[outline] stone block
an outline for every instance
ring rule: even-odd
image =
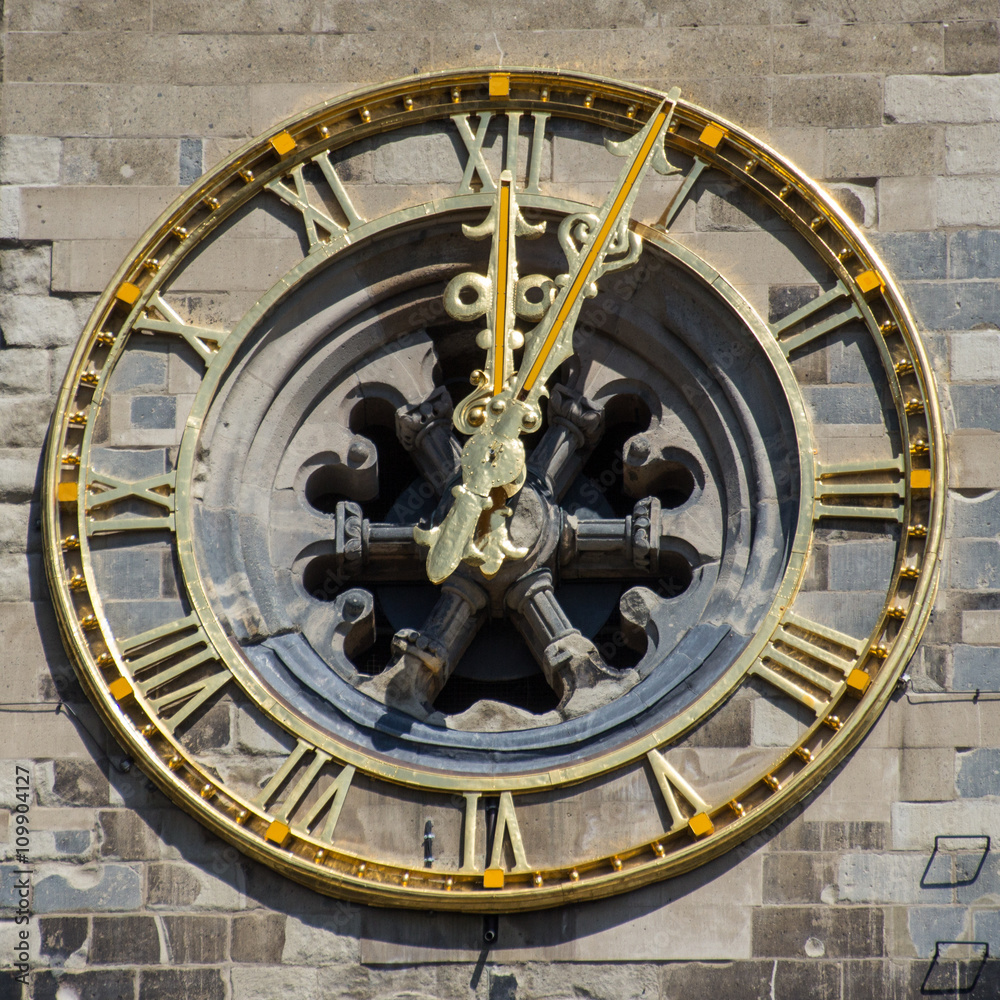
[[[29,246],[28,247],[0,250],[0,294],[14,292],[20,295],[48,295],[51,276],[51,246]]]
[[[362,85],[344,80],[325,80],[304,84],[277,83],[257,84],[247,88],[250,111],[251,132],[255,135],[260,134],[286,118],[323,101],[357,89]],[[213,136],[205,141],[204,152],[204,166],[206,170],[237,149],[239,144]]]
[[[773,113],[771,122],[776,126],[824,126],[828,128],[857,128],[882,125],[882,99],[880,78],[874,75],[812,75],[775,77],[772,86]]]
[[[269,964],[277,964],[281,962],[285,946],[285,926],[287,918],[284,913],[254,912],[234,916],[232,922],[231,956],[234,963]]]
[[[812,73],[929,73],[941,70],[943,63],[943,39],[939,28],[936,24],[898,23],[893,16],[875,32],[870,25],[847,23],[814,23],[775,27],[772,34],[773,54],[773,72],[779,74]]]
[[[137,974],[133,969],[92,970],[80,972],[66,972],[60,969],[53,970],[45,969],[35,972],[32,984],[33,1000],[60,1000],[64,997],[71,997],[75,1000],[134,1000]]]
[[[942,701],[929,700],[907,702],[904,710],[893,718],[892,732],[899,747],[939,747],[974,746],[979,744],[979,727],[976,708],[970,701]]]
[[[103,290],[131,248],[132,240],[66,240],[53,243],[52,280],[52,291],[58,293],[74,293]]]
[[[935,196],[937,224],[941,226],[1000,226],[1000,176],[956,176],[937,178]]]
[[[665,964],[661,972],[661,991],[658,995],[667,1000],[678,1000],[691,997],[725,997],[729,1000],[754,1000],[772,995],[772,975],[775,971],[772,963],[743,961],[738,963],[723,963],[680,962]]]
[[[803,1000],[808,997],[812,1000],[841,1000],[841,962],[804,961],[779,961],[774,964],[773,975],[773,1000]]]
[[[950,530],[952,537],[993,537],[1000,534],[1000,494],[991,488],[997,480],[987,480],[985,473],[978,483],[976,478],[970,478],[969,487],[990,490],[980,495],[966,497],[959,493],[951,494]],[[971,465],[979,455],[985,455],[992,442],[979,436],[989,432],[954,432],[950,437],[950,450],[953,457],[957,447],[966,473],[972,473]],[[962,482],[957,482],[957,486],[963,486]]]
[[[35,295],[18,295],[8,293],[0,297],[0,325],[6,345],[13,347],[40,347],[45,348],[74,343],[79,336],[81,329],[73,304],[68,300]],[[49,392],[49,382],[47,378],[42,389]]]
[[[959,794],[964,798],[981,798],[987,796],[1000,796],[1000,748],[984,747],[958,754],[957,759],[958,768],[956,786]],[[1000,665],[1000,650],[996,650],[996,660]]]
[[[0,177],[5,185],[56,184],[59,180],[62,142],[57,138],[31,135],[2,135],[0,139]]]
[[[955,753],[952,747],[935,747],[915,748],[902,750],[900,766],[900,798],[907,801],[946,801],[955,798]]]
[[[907,916],[908,929],[914,952],[918,957],[926,958],[934,956],[938,941],[954,941],[965,936],[968,918],[966,909],[952,906],[936,907],[914,907],[909,910]]]
[[[825,906],[815,907],[790,907],[762,908],[753,912],[753,955],[761,957],[792,958],[836,958],[868,956],[884,955],[884,934],[883,913],[881,909],[864,907],[837,908]]]
[[[843,963],[843,981],[844,989],[843,1000],[872,1000],[877,997],[881,1000],[909,1000],[920,995],[927,970],[927,962],[899,961],[895,957],[893,961],[854,960]]]
[[[894,277],[901,281],[942,279],[946,277],[946,267],[949,259],[945,233],[932,232],[874,232],[869,234],[869,238],[888,265]],[[894,179],[892,183],[906,184],[907,179]]]
[[[966,883],[956,886],[956,901],[960,904],[978,906],[989,906],[996,912],[1000,903],[1000,854],[992,850],[984,858],[982,853],[967,853],[959,854],[955,857],[959,876]],[[981,847],[985,847],[985,839],[980,841]],[[952,840],[950,844],[960,843]]]
[[[981,381],[995,383],[1000,377],[1000,333],[993,331],[967,331],[951,335],[951,380],[960,382]]]
[[[895,541],[870,539],[863,541],[840,542],[829,546],[828,563],[829,581],[832,589],[838,591],[869,590],[883,582],[887,584],[892,573],[895,555]]]
[[[967,644],[974,645],[1000,646],[1000,612],[993,610],[970,610],[961,612],[962,632],[962,641]]]
[[[888,76],[885,81],[885,112],[887,120],[900,123],[929,122],[962,123],[978,124],[1000,120],[1000,75],[952,76],[929,76]]]
[[[933,848],[935,836],[945,832],[951,835],[965,835],[982,836],[995,830],[996,814],[996,803],[988,800],[970,798],[940,803],[917,803],[897,802],[892,805],[892,849],[897,850],[910,850],[925,851],[928,856]]]
[[[48,959],[51,964],[62,965],[75,953],[83,947],[88,937],[89,921],[86,916],[77,917],[69,916],[40,917],[38,921],[39,935],[39,954]]]
[[[193,184],[203,173],[203,140],[199,138],[195,139],[187,138],[180,140],[178,154],[178,178],[181,185]]]
[[[47,596],[47,588],[44,582],[44,570],[39,555],[24,555],[16,553],[0,553],[0,602],[7,601],[15,602],[44,600]],[[18,444],[31,441],[40,427],[31,423],[33,417],[37,418],[37,412],[30,411],[22,415],[22,420],[9,429],[11,438]],[[14,415],[10,418],[13,423],[17,415],[15,408],[9,405],[9,401],[0,401],[0,426],[13,411]]]
[[[993,281],[965,282],[953,281],[943,285],[932,283],[913,283],[908,290],[908,298],[920,324],[933,330],[968,330],[978,327],[989,328],[1000,314],[1000,283]],[[966,425],[991,427],[995,424],[1000,425],[1000,421],[995,420],[991,423]],[[986,396],[981,390],[976,390],[976,394]],[[959,418],[960,427],[963,421]]]
[[[104,810],[97,815],[101,833],[100,853],[102,857],[123,860],[154,860],[159,858],[162,844],[155,829],[149,825],[145,815],[131,810]],[[159,816],[155,812],[152,816],[155,822],[159,820]]]
[[[105,773],[90,760],[64,759],[56,759],[51,762],[51,777],[47,783],[44,779],[40,781],[37,791],[40,805],[48,806],[106,806],[109,801],[109,785]]]
[[[37,914],[70,912],[133,911],[141,905],[141,875],[137,869],[119,864],[78,866],[48,865],[36,867],[34,887],[34,910]]]
[[[231,974],[233,995],[244,1000],[269,1000],[282,995],[294,996],[298,1000],[332,1000],[338,996],[337,988],[343,991],[354,988],[353,976],[333,977],[334,982],[325,983],[321,993],[319,970],[301,967],[254,965],[234,965]],[[351,994],[341,991],[340,995],[346,999]]]
[[[8,37],[5,55],[5,73],[12,82],[91,84],[139,83],[150,77],[168,80],[175,60],[174,45],[163,45],[162,40],[146,32],[112,32],[106,31],[88,31],[86,44],[80,44],[78,35],[71,32],[39,32],[11,33]]]
[[[705,102],[718,114],[756,132],[767,128],[770,123],[772,102],[770,80],[766,77],[751,77],[739,74],[740,66],[731,64],[725,69],[730,75],[708,81],[709,96]],[[693,94],[684,92],[688,99],[695,99]],[[662,82],[655,86],[666,86]]]
[[[911,177],[933,176],[941,172],[944,166],[944,135],[942,130],[934,126],[916,125],[901,125],[888,127],[833,130],[827,136],[825,174],[827,178],[873,177],[878,178],[906,176]]]
[[[830,897],[830,889],[837,885],[837,856],[822,853],[790,852],[783,851],[766,855],[764,859],[763,876],[763,904],[815,904],[836,901],[836,896]]]
[[[226,962],[229,931],[227,918],[218,917],[182,915],[168,916],[162,918],[170,964],[182,965],[199,965]]]
[[[360,929],[360,919],[357,907],[345,907],[338,909],[334,903],[332,916],[301,916],[289,915],[284,927],[284,947],[281,953],[281,961],[288,965],[303,965],[313,967],[336,965],[359,960],[358,933]]]
[[[996,74],[1000,68],[1000,44],[996,19],[979,21],[957,21],[944,24],[944,72],[950,74]]]
[[[48,351],[41,349],[9,349],[0,351],[0,392],[12,394],[34,393],[50,391],[50,356]]]
[[[187,1000],[225,1000],[227,993],[221,969],[145,969],[141,971],[140,976],[138,996],[139,1000],[175,1000],[179,997],[183,997]]]
[[[163,139],[130,139],[66,138],[63,145],[61,181],[65,185],[113,185],[168,186],[177,183],[178,142],[177,138]]]
[[[0,115],[0,131],[9,135],[60,136],[68,134],[85,135],[109,135],[112,118],[110,111],[111,88],[101,84],[39,83],[22,83],[12,82],[4,84],[4,100]]]
[[[863,384],[851,385],[806,385],[802,387],[807,406],[818,421],[828,424],[847,424],[856,423],[877,426],[881,421],[881,408],[878,396],[871,386]]]
[[[949,277],[962,279],[1000,278],[1000,231],[977,229],[953,232],[949,237]],[[997,126],[996,144],[1000,148],[1000,126]]]
[[[92,964],[157,964],[162,961],[159,934],[155,918],[151,916],[128,915],[111,917],[93,916],[89,955]]]
[[[952,901],[951,887],[923,888],[921,882],[928,861],[924,854],[866,854],[847,854],[840,859],[836,882],[840,903],[868,903],[947,904]]]
[[[946,166],[949,174],[986,174],[995,173],[997,164],[995,154],[996,147],[1000,140],[1000,125],[992,124],[983,125],[961,125],[949,126],[945,132]]]
[[[811,820],[833,820],[845,822],[881,822],[888,819],[890,804],[898,798],[899,762],[899,750],[870,747],[866,744],[856,751],[849,764],[839,769],[832,780],[808,804],[805,815]],[[865,789],[864,795],[858,795],[858,789]]]
[[[125,87],[105,88],[109,120],[114,124],[100,132],[76,129],[76,133],[160,138],[210,134],[214,136],[250,136],[251,107],[247,99],[246,88],[238,86],[177,86],[164,84],[137,84]]]
[[[236,866],[229,867],[218,874],[187,863],[152,863],[147,870],[147,905],[155,909],[183,909],[231,911],[245,909],[247,904],[242,882],[242,870]]]
[[[344,45],[341,36],[308,35],[278,32],[271,34],[243,33],[183,33],[174,37],[171,46],[171,62],[157,78],[169,83],[184,85],[240,85],[250,78],[256,83],[312,83],[330,71],[334,77],[343,77],[343,73],[331,69],[329,49],[333,50],[333,60]],[[129,82],[142,82],[141,77],[129,74]],[[399,36],[390,36],[394,43]]]
[[[882,177],[877,185],[879,228],[884,232],[891,232],[931,230],[935,227],[936,219],[934,206],[935,182],[933,177]]]
[[[10,11],[8,28],[12,32],[74,31],[106,28],[109,23],[114,23],[117,29],[125,31],[131,30],[148,31],[150,26],[149,0],[92,0],[84,5],[63,3],[56,0],[25,0]]]
[[[221,0],[210,10],[197,0],[152,0],[151,13],[147,11],[153,31],[168,33],[219,31],[221,26],[239,33],[298,33],[322,30],[321,0],[306,0],[302,2],[269,4],[249,7],[241,0]]]
[[[761,136],[788,158],[810,177],[823,177],[825,160],[826,129],[805,127],[800,128],[777,127],[762,130]]]

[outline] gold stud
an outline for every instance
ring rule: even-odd
[[[402,877],[402,884],[404,887],[408,887],[410,879],[410,872],[405,872]]]
[[[823,720],[826,725],[835,731],[839,731],[843,727],[843,723],[837,715],[829,715]]]
[[[803,746],[799,746],[794,751],[796,755],[806,763],[811,763],[814,759],[814,755],[812,751]]]
[[[451,97],[452,103],[460,103],[461,99],[461,89],[457,86],[451,87]]]
[[[168,764],[168,768],[171,770],[176,770],[182,766],[183,762],[182,757],[175,755],[169,759]]]
[[[773,775],[769,774],[764,776],[763,781],[772,791],[780,791],[781,787],[782,787],[780,781]]]
[[[185,240],[189,234],[187,228],[177,225],[172,230],[173,235],[180,241]]]
[[[665,850],[662,844],[658,841],[651,843],[651,847],[655,855],[659,858],[663,858],[665,855]]]
[[[238,824],[244,824],[249,817],[249,811],[245,809],[240,809],[235,818]]]
[[[214,795],[216,790],[212,784],[207,783],[201,788],[200,793],[202,798],[209,799]]]
[[[412,97],[408,96],[404,98],[403,104],[406,111],[412,111],[414,106],[414,102]],[[408,880],[408,873],[406,877]]]
[[[616,856],[611,859],[611,863],[613,868],[616,872],[621,871],[623,864],[620,858]]]
[[[728,805],[737,818],[743,818],[746,813],[745,807],[738,800],[734,799],[729,802]]]
[[[369,123],[372,118],[371,110],[367,107],[363,107],[360,112],[361,120],[365,123]]]
[[[824,217],[817,215],[812,218],[810,222],[810,227],[813,231],[817,231],[826,221]]]
[[[630,119],[634,118],[637,111],[637,106],[634,104],[630,104],[626,110],[626,117]]]
[[[324,850],[321,849],[315,852],[314,861],[318,864],[323,864],[325,860],[326,855]]]
[[[453,887],[454,882],[453,877],[449,876],[445,880],[445,887],[446,891],[451,891]]]
[[[540,92],[540,100],[543,102],[548,102],[550,97],[550,92],[548,88],[542,88]]]
[[[580,877],[578,870],[574,868],[569,873],[569,879],[574,882],[578,881]]]
[[[536,887],[540,887],[543,883],[543,879],[540,873],[536,872],[533,877],[533,882]]]
[[[254,176],[253,171],[247,168],[245,168],[238,171],[239,175],[246,183],[250,183],[254,181]]]
[[[68,582],[69,589],[75,591],[82,591],[87,589],[87,584],[85,579],[82,575],[77,573],[71,576]]]
[[[77,536],[72,534],[62,539],[62,547],[64,551],[77,550],[80,548],[80,542]]]
[[[220,207],[220,202],[217,197],[209,195],[204,197],[202,200],[204,204],[208,207],[210,211],[214,211]]]

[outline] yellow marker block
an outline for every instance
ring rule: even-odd
[[[708,124],[699,137],[699,142],[711,148],[717,148],[726,134],[725,130],[714,124]]]
[[[57,498],[60,503],[72,503],[76,501],[78,485],[76,482],[59,482],[57,489]]]
[[[129,681],[125,677],[120,677],[110,683],[109,690],[112,696],[117,702],[121,702],[133,693],[133,689]]]
[[[504,887],[505,873],[503,868],[490,868],[485,871],[483,881],[484,888],[489,889],[501,889]]]
[[[287,824],[277,820],[273,820],[269,826],[265,834],[265,839],[282,847],[287,841],[291,833],[290,828]]]
[[[503,73],[493,73],[489,75],[489,96],[492,98],[504,98],[509,97],[510,91],[510,78],[509,74]]]
[[[700,812],[691,817],[688,824],[690,830],[695,837],[700,837],[705,836],[714,832],[714,825],[710,817],[706,813]]]
[[[871,682],[871,678],[869,674],[861,669],[854,668],[848,676],[846,682],[848,692],[855,696],[859,697],[865,693]]]
[[[912,490],[929,490],[931,487],[931,470],[927,469],[911,469],[910,484]]]
[[[277,154],[282,157],[287,155],[296,149],[296,142],[289,132],[285,131],[275,136],[270,139],[270,144]]]
[[[883,282],[877,273],[872,270],[867,270],[856,276],[854,280],[862,294],[866,295],[875,290],[883,288]]]
[[[126,281],[116,290],[116,298],[129,305],[133,305],[138,299],[141,294],[141,289],[136,285],[130,282]]]

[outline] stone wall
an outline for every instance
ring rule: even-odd
[[[1000,855],[975,840],[935,842],[935,836],[1000,834],[1000,413],[996,385],[1000,372],[1000,59],[997,0],[818,2],[814,0],[606,0],[554,2],[315,0],[87,0],[7,0],[3,8],[0,134],[0,715],[0,839],[4,840],[0,966],[11,968],[17,941],[14,847],[15,765],[27,767],[32,780],[32,986],[22,995],[40,998],[310,998],[479,997],[501,1000],[707,996],[838,1000],[939,995],[997,996],[1000,968],[972,945],[933,960],[938,941],[977,940],[1000,954]],[[298,110],[364,83],[450,67],[494,65],[583,69],[658,87],[681,85],[686,96],[748,127],[817,178],[834,184],[902,284],[933,358],[951,438],[948,537],[936,610],[911,668],[912,687],[896,698],[859,750],[797,811],[726,857],[683,878],[605,902],[501,920],[499,947],[481,952],[482,918],[390,912],[341,903],[292,885],[204,832],[149,785],[103,730],[73,677],[48,603],[40,553],[39,458],[55,397],[73,346],[93,303],[136,238],[178,192],[245,140]],[[3,973],[0,998],[21,997],[21,986]]]

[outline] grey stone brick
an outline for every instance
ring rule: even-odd
[[[920,995],[927,968],[927,962],[899,961],[853,960],[843,963],[844,1000],[912,1000]]]
[[[822,853],[782,852],[765,855],[763,871],[763,903],[768,904],[815,904],[828,901],[821,898],[824,890],[837,884],[837,856]]]
[[[1000,532],[1000,494],[992,491],[983,495],[972,497],[964,497],[959,494],[953,494],[951,498],[950,525],[953,538],[973,537],[986,538],[997,536]],[[969,460],[974,461],[978,454],[984,453],[994,439],[992,436],[984,442],[975,441],[975,448],[970,449]],[[973,482],[969,486],[986,486],[987,484]],[[956,434],[951,436],[953,443],[958,436]],[[963,485],[961,481],[956,485]]]
[[[130,413],[133,426],[145,429],[157,429],[172,428],[176,422],[176,398],[169,396],[138,396],[131,399],[131,409]]]
[[[948,747],[909,748],[902,751],[900,766],[900,798],[909,801],[946,801],[955,797],[955,751]]]
[[[147,822],[145,816],[131,810],[102,810],[98,815],[98,820],[102,834],[100,853],[102,857],[124,860],[143,860],[158,859],[160,855],[161,843],[156,831]],[[154,814],[156,819],[160,817]]]
[[[981,590],[991,590],[1000,588],[1000,543],[994,540],[955,539],[949,549],[949,586],[958,589]]]
[[[0,250],[0,293],[15,292],[21,295],[48,295],[51,273],[51,246],[29,246],[28,247]]]
[[[939,226],[1000,226],[1000,177],[968,176],[937,177],[935,184],[936,218]]]
[[[808,385],[802,387],[807,406],[811,409],[817,420],[823,423],[842,424],[859,424],[876,425],[881,423],[882,416],[879,399],[869,385]]]
[[[964,880],[972,879],[978,869],[979,874],[971,881],[956,886],[956,900],[959,904],[984,906],[991,905],[995,908],[1000,902],[1000,854],[992,850],[983,858],[982,853],[957,855],[956,861],[960,862]],[[985,837],[980,844],[985,848]]]
[[[1000,139],[1000,126],[993,124],[983,125],[961,125],[949,126],[945,131],[946,165],[949,174],[987,174],[994,173],[996,169],[995,151]]]
[[[203,172],[203,140],[186,138],[180,140],[179,157],[179,182],[183,185],[193,184]]]
[[[976,124],[1000,120],[1000,75],[977,76],[888,76],[885,81],[885,113],[888,120],[896,122],[947,122]]]
[[[39,918],[39,953],[49,959],[51,963],[61,965],[71,955],[79,950],[87,939],[89,930],[89,921],[87,917],[58,916]]]
[[[141,964],[158,964],[161,960],[160,939],[155,919],[150,916],[129,915],[111,917],[93,916],[89,953],[90,961],[94,964],[136,965]]]
[[[7,185],[36,184],[53,184],[58,182],[59,178],[62,143],[59,139],[33,135],[22,135],[10,134],[0,136],[0,177]]]
[[[933,176],[944,169],[944,132],[935,126],[915,125],[900,125],[879,128],[855,128],[831,131],[827,137],[826,152],[826,177],[831,178],[915,176]]]
[[[779,74],[808,72],[839,73],[887,73],[932,72],[941,68],[943,57],[943,40],[937,25],[912,23],[885,23],[874,33],[867,24],[815,23],[776,27],[773,33],[774,58],[773,71]]]
[[[110,970],[75,972],[69,973],[62,970],[37,970],[32,985],[33,995],[32,1000],[59,1000],[66,996],[72,996],[76,1000],[134,1000],[136,975],[135,970],[116,969]]]
[[[884,954],[883,911],[877,908],[859,907],[844,908],[822,907],[797,907],[759,908],[752,913],[753,955],[764,957],[795,958],[880,956]]]
[[[993,331],[968,331],[955,334],[951,337],[951,380],[958,382],[981,381],[995,383],[1000,377],[1000,333]]]
[[[675,998],[703,996],[724,996],[733,1000],[752,1000],[769,995],[773,969],[768,962],[745,962],[717,964],[688,962],[666,964],[662,971],[662,996],[671,1000]]]
[[[175,1000],[179,997],[183,997],[187,1000],[225,1000],[226,988],[220,969],[173,969],[151,970],[146,969],[141,971],[138,996],[139,1000]]]
[[[67,830],[54,832],[54,841],[56,850],[59,854],[80,856],[89,852],[92,840],[92,836],[89,830]]]
[[[945,233],[929,232],[895,232],[889,233],[877,232],[869,234],[869,238],[888,265],[896,278],[903,281],[942,279],[946,277],[946,269],[949,260]]]
[[[107,778],[103,771],[90,760],[56,759],[52,764],[53,775],[51,793],[47,794],[42,787],[38,789],[39,800],[41,805],[94,806],[108,805],[109,800],[109,786]]]
[[[50,874],[38,879],[34,886],[34,911],[39,914],[65,912],[131,911],[137,909],[141,902],[141,876],[137,870],[121,864],[67,868],[67,875]]]
[[[0,327],[5,345],[23,347],[50,347],[73,343],[81,331],[73,305],[69,300],[35,295],[6,295],[0,297]],[[46,381],[45,390],[49,387]]]
[[[934,177],[884,177],[877,183],[879,224],[882,231],[893,232],[934,229],[936,223],[934,201],[936,190]]]
[[[912,944],[918,956],[925,958],[934,955],[938,941],[947,940],[953,941],[962,937],[967,922],[967,911],[962,907],[934,907],[913,907],[908,912],[908,929]]]
[[[133,30],[148,31],[150,26],[149,7],[148,0],[92,0],[87,5],[65,4],[48,0],[26,0],[13,6],[9,14],[9,28],[11,32],[30,31],[73,31],[105,28],[112,21],[119,30]]]
[[[162,917],[171,964],[192,965],[219,963],[226,960],[229,928],[227,919],[220,917],[180,915]]]
[[[797,962],[781,961],[775,963],[773,978],[773,1000],[836,1000],[842,998],[841,970],[840,963],[832,962],[819,962],[811,959]]]
[[[923,888],[921,881],[928,859],[920,854],[887,854],[865,853],[844,855],[840,860],[836,883],[840,901],[848,903],[896,903],[919,904],[950,903],[952,898],[951,887]]]
[[[286,916],[281,913],[258,912],[234,916],[232,923],[232,942],[231,947],[232,961],[240,963],[251,963],[272,964],[281,963],[285,941],[285,932]]]
[[[955,281],[944,284],[916,282],[908,287],[908,297],[919,322],[924,326],[934,330],[968,330],[980,326],[989,327],[1000,313],[1000,283],[992,281],[972,282],[960,282]],[[993,426],[988,424],[964,426]]]
[[[985,645],[1000,646],[1000,612],[993,610],[968,610],[961,613],[962,630],[961,637],[963,642],[974,645]]]
[[[772,92],[773,107],[772,122],[774,126],[821,125],[831,128],[855,128],[880,125],[882,121],[881,79],[874,75],[811,75],[774,78]]]
[[[34,449],[10,449],[0,448],[0,501],[9,502],[22,502],[35,496],[35,486],[40,460],[39,453]]]
[[[1000,796],[1000,748],[978,748],[964,753],[959,753],[957,758],[958,768],[956,783],[959,794],[964,797]],[[1000,650],[993,650],[996,663],[994,683],[1000,688]]]
[[[834,544],[829,547],[829,579],[831,588],[838,591],[865,590],[872,589],[883,581],[887,582],[892,572],[895,558],[895,542],[888,540],[851,541]]]
[[[95,134],[123,136],[178,137],[210,133],[214,136],[250,136],[251,109],[245,86],[177,86],[164,84],[157,85],[138,84],[130,87],[106,88],[105,100],[109,121],[115,124]]]
[[[949,276],[958,279],[975,278],[1000,278],[1000,231],[979,229],[954,232],[949,237]],[[997,129],[993,153],[995,159],[996,148],[1000,148],[1000,125]]]
[[[108,135],[110,130],[111,115],[109,111],[111,88],[105,85],[78,84],[24,83],[11,82],[5,85],[3,107],[0,111],[0,130],[7,134],[41,136],[60,136],[68,133],[75,134]]]
[[[71,185],[116,185],[168,186],[177,182],[176,167],[178,148],[178,139],[118,139],[66,138],[63,145],[61,183]]]
[[[235,864],[219,867],[219,872],[181,863],[154,863],[147,866],[147,906],[158,909],[183,909],[225,911],[241,910],[247,907],[238,852],[233,849]]]
[[[961,21],[944,24],[944,71],[949,74],[996,73],[1000,68],[1000,46],[996,20],[982,21]]]

